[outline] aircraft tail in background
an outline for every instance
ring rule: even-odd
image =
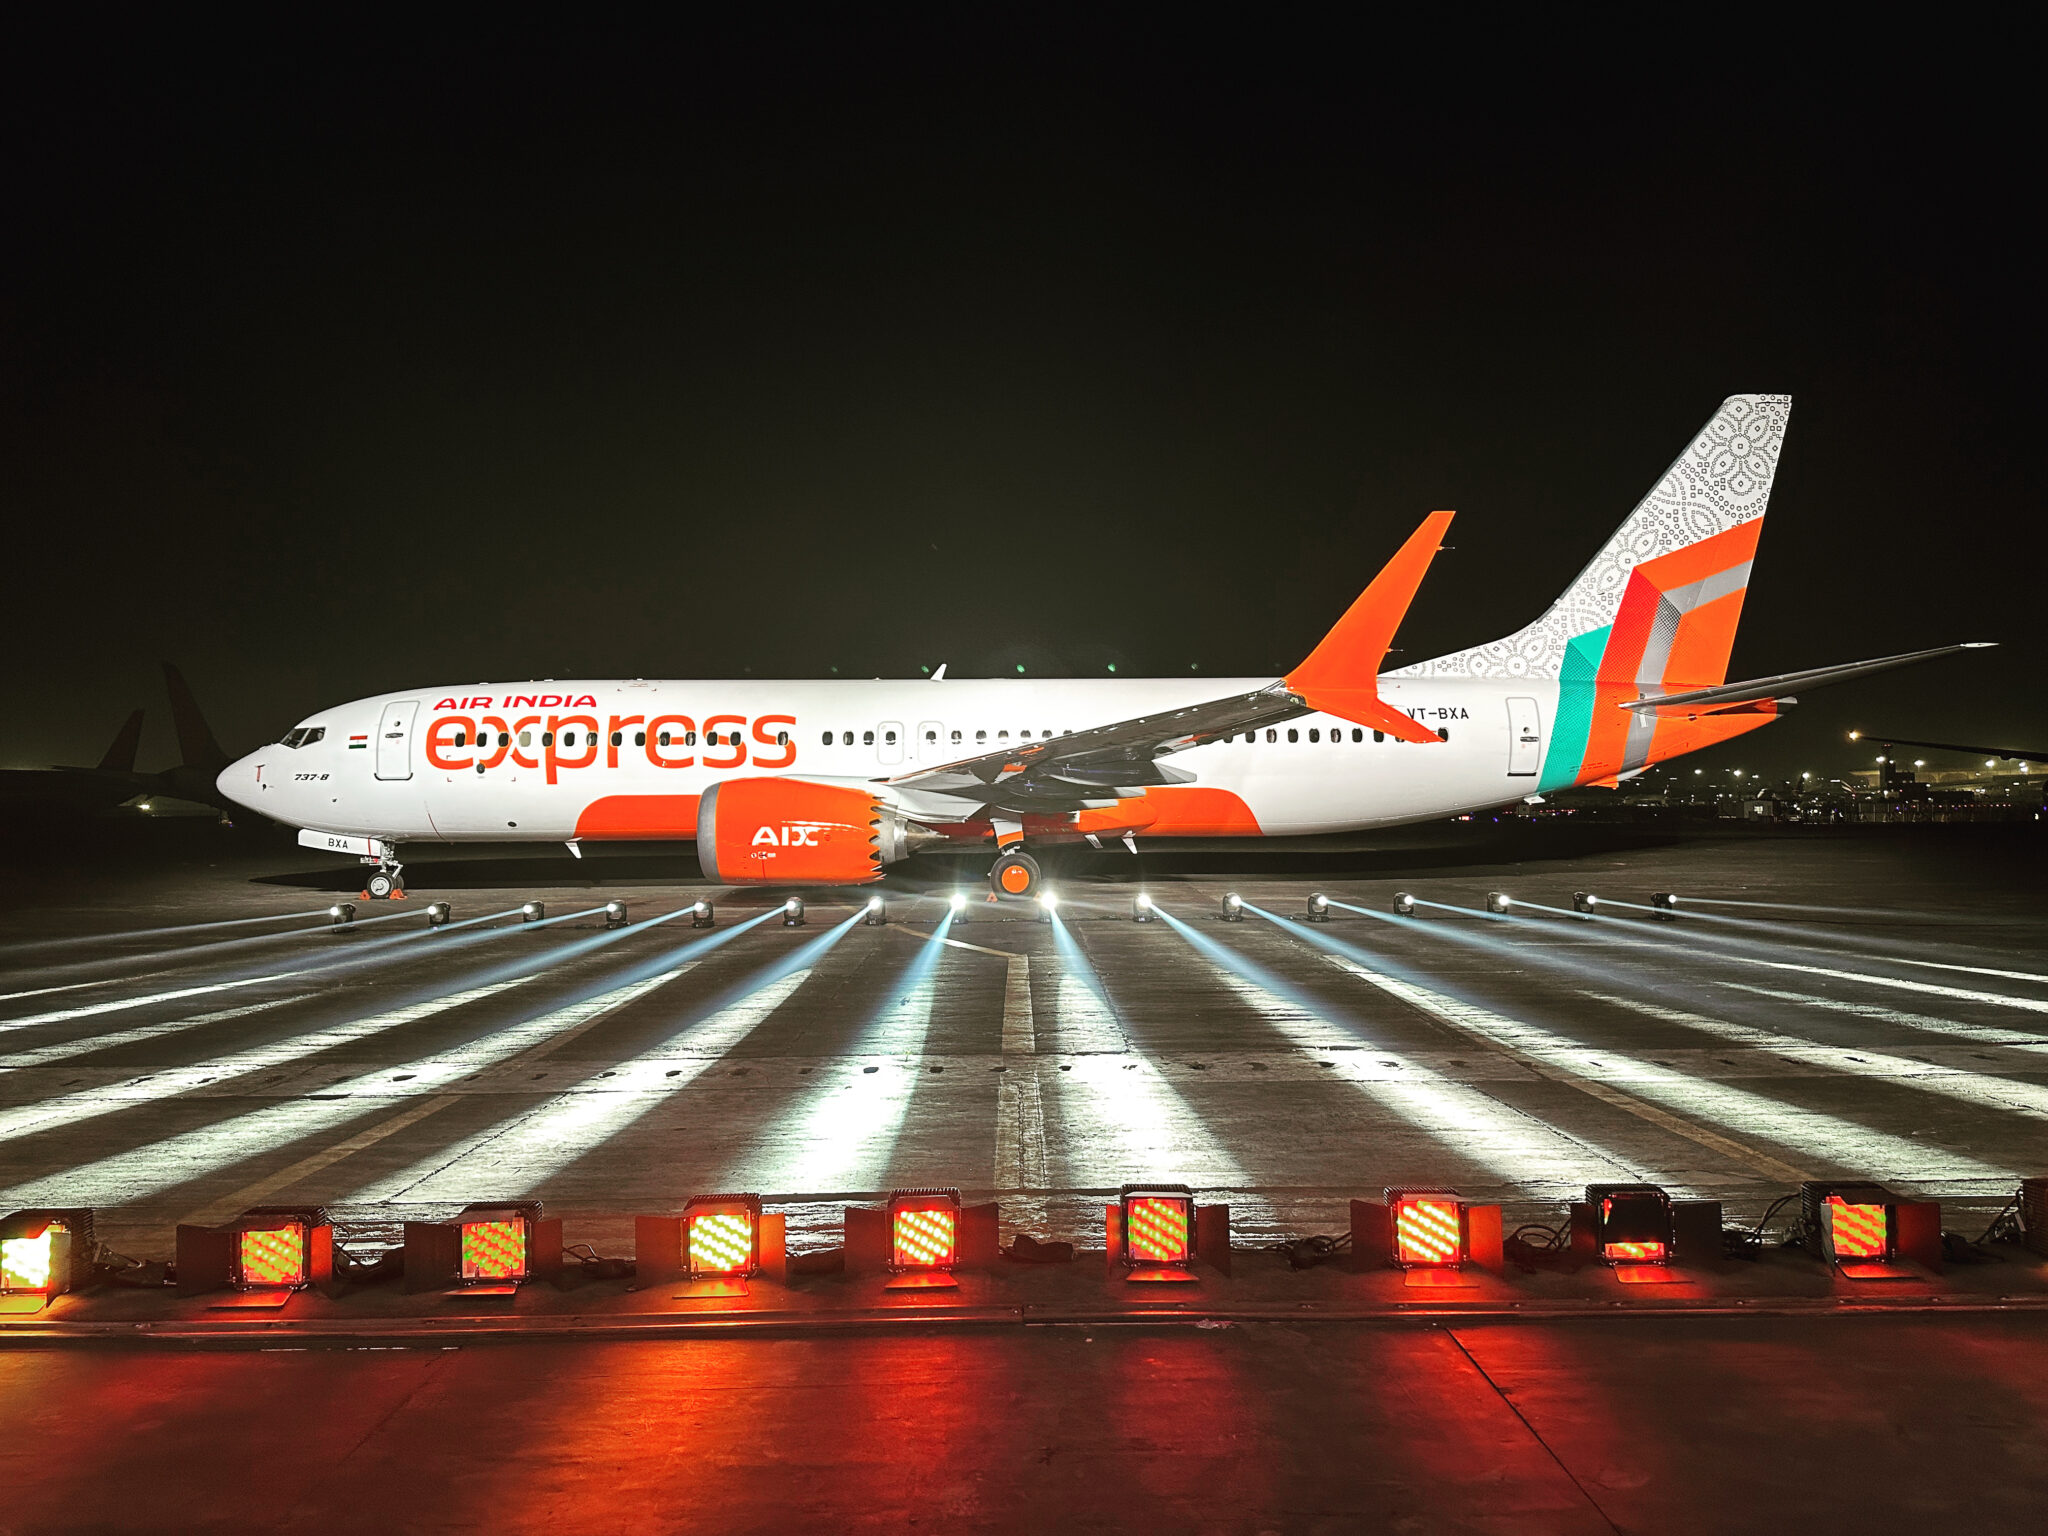
[[[125,774],[132,773],[135,768],[144,716],[143,709],[136,709],[126,719],[97,766],[99,771]]]
[[[180,757],[180,766],[208,769],[216,772],[229,761],[227,754],[221,749],[180,671],[175,665],[165,661],[162,667],[169,696]]]
[[[1627,684],[1647,692],[1717,685],[1724,681],[1753,558],[1790,416],[1790,396],[1757,394],[1730,396],[1577,578],[1541,618],[1503,639],[1400,669],[1392,676],[1533,678],[1582,683]]]

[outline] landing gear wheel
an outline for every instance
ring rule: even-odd
[[[1002,854],[993,866],[989,877],[991,890],[998,898],[1023,900],[1033,897],[1038,893],[1041,881],[1040,865],[1028,854],[1018,849]]]
[[[391,899],[402,900],[406,898],[402,876],[394,871],[379,870],[369,877],[363,894],[366,899],[377,900]]]

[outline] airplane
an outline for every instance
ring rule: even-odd
[[[694,841],[703,875],[720,885],[862,885],[926,849],[990,847],[989,889],[999,898],[1031,898],[1045,879],[1037,854],[1062,844],[1178,837],[1253,837],[1356,831],[1477,812],[1573,785],[1621,783],[1657,763],[1769,724],[1807,688],[1956,653],[1964,644],[1728,684],[1726,669],[1790,413],[1790,396],[1751,393],[1728,397],[1580,575],[1540,618],[1502,639],[1381,673],[1380,666],[1454,514],[1432,512],[1305,660],[1282,678],[1013,680],[819,681],[581,680],[409,687],[319,711],[219,773],[222,796],[300,830],[300,843],[374,864],[365,896],[403,897],[403,844],[561,840],[573,854],[604,840]]]
[[[79,816],[107,810],[156,789],[158,776],[136,772],[135,764],[145,712],[138,708],[127,717],[96,767],[62,766],[0,769],[0,815]]]

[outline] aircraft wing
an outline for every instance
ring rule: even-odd
[[[1935,648],[1883,658],[1814,669],[1664,695],[1652,695],[1620,704],[1622,708],[1659,714],[1704,713],[1767,700],[1783,703],[1797,702],[1792,696],[1797,689],[1816,687],[1954,654],[1963,650],[1985,648],[1995,643],[1975,642]]]
[[[1417,743],[1438,744],[1436,735],[1377,697],[1377,670],[1453,515],[1448,512],[1432,512],[1306,660],[1288,676],[1258,690],[1028,743],[885,779],[885,783],[907,791],[951,797],[991,810],[1016,814],[1071,810],[1114,802],[1122,791],[1191,781],[1192,776],[1157,761],[1171,753],[1319,711]]]
[[[2030,763],[2048,763],[2048,752],[2000,747],[1980,746],[1909,739],[1883,733],[1858,730],[1850,732],[1850,741],[1878,741],[1888,747],[1899,745],[1954,752],[1980,758],[1992,758]]]

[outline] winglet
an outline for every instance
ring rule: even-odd
[[[98,764],[99,770],[126,773],[134,771],[145,712],[138,708],[129,715]]]
[[[1283,680],[1284,687],[1311,708],[1418,743],[1435,743],[1439,737],[1378,698],[1377,673],[1455,513],[1435,510],[1424,521],[1306,659]]]

